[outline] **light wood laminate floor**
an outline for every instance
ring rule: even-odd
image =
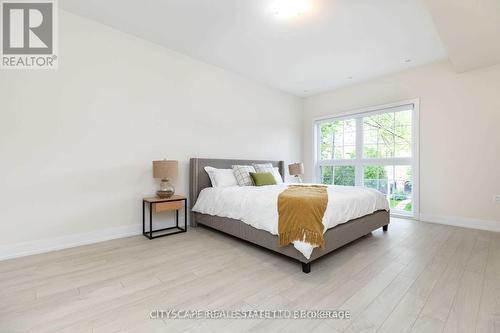
[[[139,236],[22,258],[0,262],[0,332],[220,332],[491,332],[500,331],[500,234],[406,220],[393,219],[388,232],[377,231],[313,263],[311,274],[303,274],[298,263],[206,228],[191,229],[186,233],[151,241]],[[227,310],[276,309],[342,309],[351,311],[351,320],[152,320],[148,316],[153,309],[223,309]]]

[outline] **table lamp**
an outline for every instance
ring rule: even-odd
[[[300,184],[301,182],[302,184],[302,180],[299,176],[304,174],[304,167],[303,163],[294,163],[289,165],[288,166],[289,170],[289,174],[297,178]]]
[[[169,198],[174,195],[175,189],[170,182],[171,179],[175,179],[177,177],[178,169],[178,161],[174,160],[161,160],[159,161],[153,161],[153,177],[156,178],[161,179],[160,188],[156,193],[158,197],[163,198]]]

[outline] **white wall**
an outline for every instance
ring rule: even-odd
[[[158,184],[152,179],[151,160],[166,158],[180,160],[180,179],[175,183],[178,193],[188,193],[188,158],[193,157],[268,159],[283,159],[287,162],[298,161],[301,156],[301,99],[269,88],[224,70],[200,62],[86,19],[61,11],[60,20],[60,56],[59,69],[54,71],[0,71],[0,258],[52,248],[56,244],[73,245],[91,239],[103,239],[140,230],[142,196],[153,195]]]
[[[305,99],[304,104],[304,131],[303,146],[304,160],[308,174],[306,178],[310,181],[313,161],[312,124],[313,118],[361,108],[416,98],[420,98],[420,210],[422,219],[471,227],[485,228],[500,231],[500,204],[494,204],[493,196],[500,193],[500,65],[460,74],[454,72],[450,64],[446,61],[420,67]]]

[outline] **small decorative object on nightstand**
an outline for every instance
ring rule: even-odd
[[[304,167],[303,163],[294,163],[289,165],[288,166],[289,170],[289,174],[296,177],[297,178],[299,183],[302,183],[302,180],[300,176],[304,174]]]
[[[148,197],[143,199],[143,235],[150,239],[154,239],[188,231],[187,230],[187,198],[180,195],[174,195],[169,198]],[[153,230],[153,212],[158,213],[168,211],[175,211],[176,213],[176,226],[172,227],[155,230]],[[184,208],[184,228],[179,227],[179,209],[181,209]],[[146,205],[149,206],[149,229],[147,232],[145,218]],[[152,234],[162,232],[162,234],[155,236]]]
[[[171,185],[169,181],[177,177],[178,167],[178,161],[170,160],[162,160],[158,161],[153,161],[153,178],[161,178],[161,182],[160,189],[156,193],[159,198],[169,198],[173,196],[175,192],[175,188]]]

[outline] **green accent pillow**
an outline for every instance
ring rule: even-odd
[[[258,173],[250,172],[250,176],[252,177],[253,181],[256,186],[273,185],[277,185],[275,178],[273,174],[269,172]]]

